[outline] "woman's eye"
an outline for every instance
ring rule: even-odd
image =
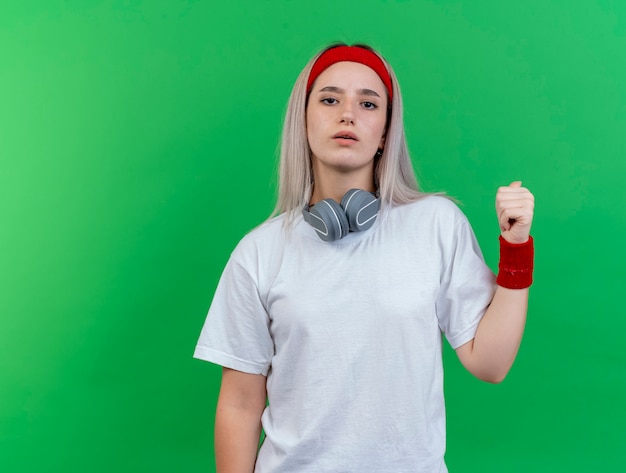
[[[377,105],[371,102],[363,102],[362,105],[365,109],[372,110],[377,108]]]
[[[337,101],[335,98],[329,97],[330,98],[325,98],[321,100],[321,102],[328,105],[332,105],[338,102]]]

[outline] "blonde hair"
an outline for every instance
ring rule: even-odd
[[[307,92],[306,87],[310,71],[318,57],[327,50],[338,45],[334,44],[319,53],[309,61],[297,78],[288,102],[282,134],[279,169],[279,192],[276,206],[273,215],[286,213],[286,222],[291,222],[293,218],[310,200],[313,184],[311,153],[307,138],[306,121]],[[392,80],[393,94],[382,156],[376,161],[375,176],[383,208],[387,203],[404,204],[418,200],[427,194],[420,192],[408,150],[404,129],[401,92],[394,72],[386,60],[370,47],[365,45],[355,45],[372,51],[379,56],[387,68]]]

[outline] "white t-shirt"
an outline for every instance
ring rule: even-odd
[[[404,473],[445,473],[445,416],[441,351],[442,331],[454,349],[471,340],[495,289],[494,276],[485,263],[468,221],[452,201],[432,195],[415,203],[385,208],[372,228],[334,242],[323,242],[300,217],[290,232],[283,226],[284,216],[276,217],[246,235],[233,252],[220,281],[199,340],[194,356],[235,370],[267,376],[268,405],[261,419],[266,436],[258,455],[255,473]]]

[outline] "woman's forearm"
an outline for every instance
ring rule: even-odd
[[[518,352],[525,326],[528,303],[528,289],[509,289],[499,286],[489,307],[480,322],[473,340],[457,349],[457,353],[464,366],[477,377],[486,381],[496,383],[502,381],[510,369]]]

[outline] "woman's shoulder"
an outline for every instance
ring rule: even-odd
[[[275,243],[284,239],[285,229],[285,215],[282,214],[277,216],[272,217],[255,227],[242,237],[237,246],[235,251],[248,251],[254,248],[261,248],[270,245],[274,245]]]
[[[288,239],[288,230],[285,215],[280,215],[271,218],[249,231],[239,242],[231,254],[230,263],[238,267],[254,278],[261,287],[271,279],[270,275],[275,274],[281,266],[284,259],[285,250]]]
[[[412,214],[416,214],[423,218],[427,217],[436,218],[456,217],[463,216],[462,212],[455,201],[451,198],[442,194],[426,194],[418,200],[405,204],[391,206],[391,212],[401,215]]]

